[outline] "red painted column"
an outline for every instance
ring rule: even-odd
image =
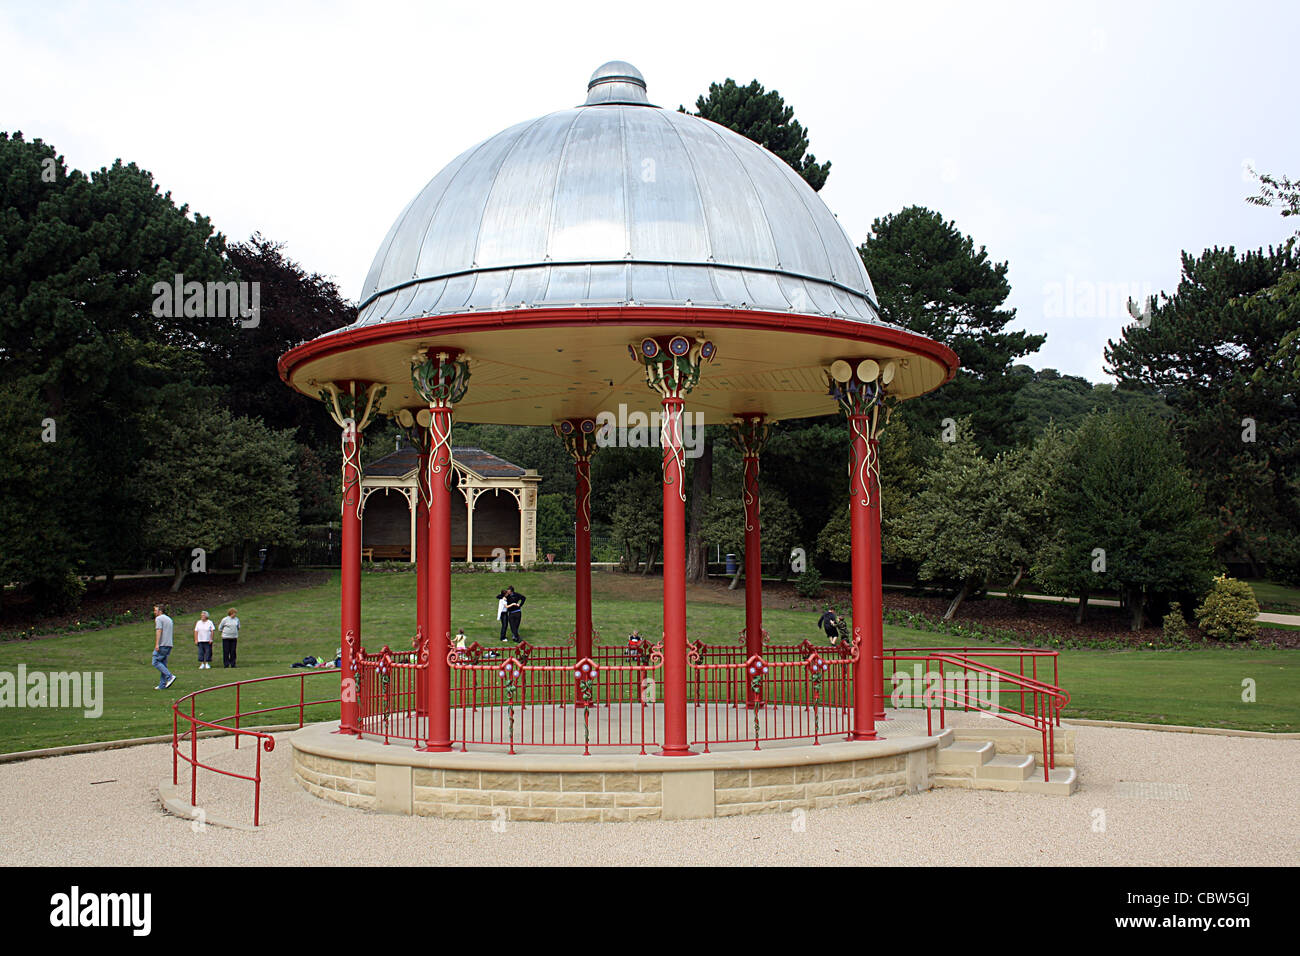
[[[421,447],[417,467],[416,542],[416,564],[417,618],[416,642],[417,660],[424,659],[428,652],[427,640],[429,633],[428,572],[431,567],[428,554],[428,526],[429,522],[427,473],[429,456],[425,447]],[[418,678],[415,683],[415,705],[417,719],[427,717],[426,681]]]
[[[870,465],[868,437],[871,419],[866,414],[849,414],[848,419],[851,438],[850,531],[851,550],[853,638],[860,653],[854,667],[854,716],[852,740],[877,740],[874,725],[875,668],[871,643],[870,621],[873,609],[879,610],[879,512]],[[873,563],[875,568],[873,593]]]
[[[361,647],[361,625],[360,616],[361,528],[360,509],[361,493],[360,434],[353,418],[342,421],[342,445],[343,467],[341,537],[341,674],[342,685],[339,733],[359,734],[358,681],[353,662]]]
[[[579,458],[575,464],[576,478],[575,569],[575,653],[577,660],[592,657],[591,557],[590,518],[590,498],[591,494],[589,458]]]
[[[667,394],[662,401],[662,442],[663,572],[664,689],[665,729],[662,756],[693,756],[687,745],[687,699],[685,564],[686,559],[684,462],[682,440],[683,399]]]
[[[423,750],[433,752],[451,751],[450,726],[450,671],[447,658],[450,638],[451,607],[450,554],[450,515],[452,470],[451,447],[452,408],[446,405],[430,405],[430,436],[427,480],[429,491],[427,534],[428,565],[425,576],[427,591],[428,630],[427,635],[426,697],[429,713]]]
[[[867,521],[867,550],[868,564],[867,595],[868,605],[867,632],[871,649],[871,669],[873,685],[873,720],[887,720],[883,705],[883,609],[881,523],[881,507],[879,483],[879,440],[873,437],[869,442],[870,461],[867,471],[867,483],[869,506]]]
[[[762,580],[760,506],[760,497],[758,480],[759,466],[759,456],[746,454],[743,460],[743,496],[745,523],[745,586],[746,658],[762,654]],[[751,708],[762,705],[750,682],[746,681],[747,708]]]

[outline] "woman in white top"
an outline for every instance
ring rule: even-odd
[[[506,609],[507,604],[506,599],[505,592],[503,591],[498,594],[498,602],[497,617],[500,622],[500,642],[505,642],[507,639],[507,633],[508,619]]]
[[[210,669],[210,663],[212,658],[213,636],[215,625],[210,619],[208,612],[204,610],[195,625],[194,634],[198,652],[199,669]]]

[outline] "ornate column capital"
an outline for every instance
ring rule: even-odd
[[[597,448],[598,425],[594,418],[573,418],[562,420],[553,424],[553,431],[564,445],[571,458],[576,462],[590,461]]]
[[[381,384],[347,380],[348,381],[317,383],[322,386],[318,394],[336,424],[347,431],[351,422],[351,427],[357,431],[363,431],[373,419],[379,403],[386,393],[387,387]]]
[[[857,418],[861,429],[865,423],[867,437],[873,441],[887,422],[894,403],[888,389],[897,371],[898,361],[889,359],[879,362],[873,359],[851,360],[841,359],[833,362],[824,369],[829,395],[838,402],[841,412],[852,422]],[[884,422],[878,420],[881,408],[886,412]]]
[[[766,420],[764,413],[743,413],[737,416],[727,428],[733,442],[745,458],[758,458],[768,441],[771,431],[771,425]]]
[[[430,408],[439,407],[450,408],[462,399],[468,387],[470,372],[468,357],[459,349],[424,345],[411,356],[411,381],[418,394],[428,402]]]
[[[430,414],[426,408],[419,408],[413,409],[403,408],[395,411],[391,417],[402,433],[407,442],[422,456],[428,453],[428,426]]]
[[[648,387],[659,393],[666,399],[678,399],[691,391],[698,382],[702,363],[712,361],[716,355],[716,348],[712,342],[699,337],[692,339],[680,334],[669,337],[647,337],[635,345],[628,344],[629,355],[644,365]]]

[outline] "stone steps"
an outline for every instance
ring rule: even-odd
[[[1043,780],[1038,756],[1030,746],[1020,747],[1021,752],[1001,753],[993,740],[955,739],[949,731],[938,752],[935,772],[931,779],[933,786],[1045,794],[1067,796],[1077,789],[1077,775],[1074,767],[1059,765],[1050,771],[1047,780]]]

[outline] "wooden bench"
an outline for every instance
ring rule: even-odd
[[[499,547],[475,545],[473,551],[474,561],[492,561]],[[465,561],[466,547],[462,544],[458,546],[453,545],[450,552],[452,560]],[[503,549],[507,552],[508,560],[517,563],[521,552],[519,548]]]
[[[377,546],[367,547],[361,549],[363,561],[373,562],[377,560],[409,560],[410,555],[408,546],[394,545]]]

